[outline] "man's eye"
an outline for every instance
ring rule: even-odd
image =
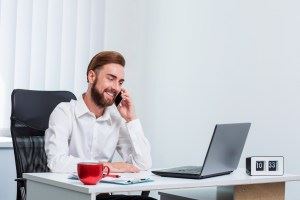
[[[109,80],[113,80],[113,77],[108,77]]]
[[[124,82],[119,82],[119,85],[123,85]]]

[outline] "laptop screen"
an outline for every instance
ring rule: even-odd
[[[250,127],[251,123],[239,123],[237,124],[220,124],[216,125],[209,147],[203,166],[201,176],[208,176],[212,174],[216,174],[221,173],[234,171],[237,168],[244,146]]]

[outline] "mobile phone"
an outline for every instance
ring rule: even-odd
[[[118,106],[122,100],[121,92],[119,92],[115,99],[115,102],[114,102],[116,106]]]

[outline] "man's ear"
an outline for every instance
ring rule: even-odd
[[[88,82],[90,83],[94,83],[94,82],[96,79],[96,73],[92,70],[91,69],[88,73]]]

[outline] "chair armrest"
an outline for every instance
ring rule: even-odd
[[[15,181],[20,182],[25,182],[27,180],[24,178],[16,178]]]
[[[14,180],[18,182],[16,183],[21,187],[25,187],[26,181],[26,179],[24,178],[17,178]]]

